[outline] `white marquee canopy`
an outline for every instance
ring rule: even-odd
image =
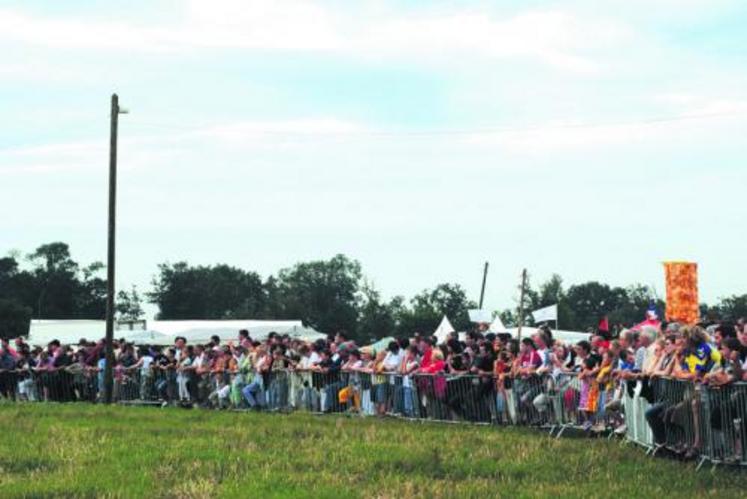
[[[213,335],[219,336],[222,341],[237,340],[239,330],[247,329],[253,339],[264,339],[271,331],[312,341],[325,336],[312,328],[304,326],[301,321],[228,320],[197,320],[193,321],[145,321],[145,327],[133,329],[118,324],[113,336],[138,344],[169,345],[173,343],[176,336],[183,336],[191,343],[207,343]],[[28,342],[33,345],[45,345],[55,339],[64,344],[76,344],[82,339],[97,341],[105,336],[106,322],[99,320],[32,320],[29,329]]]

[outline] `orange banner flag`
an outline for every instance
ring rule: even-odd
[[[664,262],[666,285],[666,320],[672,322],[676,321],[687,324],[694,324],[699,322],[699,308],[697,274],[697,263],[691,262]]]

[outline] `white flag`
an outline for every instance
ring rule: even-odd
[[[532,312],[532,315],[536,323],[551,321],[557,321],[557,304],[535,310],[537,311]]]
[[[492,314],[488,310],[482,309],[469,309],[468,312],[470,322],[477,323],[486,323],[488,324],[492,322]]]

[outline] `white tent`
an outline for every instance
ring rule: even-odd
[[[441,322],[435,332],[433,333],[436,337],[439,343],[445,342],[448,334],[455,331],[455,330],[446,315],[444,315]]]
[[[293,337],[312,341],[325,336],[311,328],[303,326],[302,321],[272,321],[250,320],[228,321],[147,321],[144,329],[117,328],[114,333],[116,339],[124,338],[128,341],[138,344],[172,345],[176,336],[185,336],[189,343],[204,343],[210,341],[211,336],[216,335],[223,341],[236,340],[240,329],[248,329],[253,339],[263,339],[272,331],[282,334],[288,334]],[[106,322],[98,320],[32,320],[29,329],[28,342],[33,345],[45,345],[55,338],[64,344],[77,344],[81,338],[91,341],[97,341],[105,336]]]
[[[292,337],[312,341],[326,336],[312,328],[304,327],[301,321],[274,321],[252,320],[188,320],[186,321],[148,321],[148,329],[160,333],[173,339],[177,336],[184,336],[189,343],[207,343],[212,336],[216,335],[224,342],[237,339],[239,330],[245,329],[249,331],[250,335],[253,339],[264,339],[271,331],[280,334],[287,334]]]
[[[499,315],[497,315],[490,325],[488,331],[492,333],[507,333],[509,332],[503,323]]]
[[[561,341],[570,344],[574,344],[583,340],[589,340],[592,334],[582,332],[559,330],[551,330],[553,339]],[[540,329],[536,328],[523,326],[522,329],[522,338],[531,337]],[[513,338],[517,337],[518,328],[511,328],[507,331]]]
[[[44,346],[55,339],[64,344],[77,345],[81,339],[95,342],[105,337],[106,331],[106,321],[98,320],[32,320],[29,329],[28,342],[33,345]],[[173,344],[173,337],[151,330],[140,328],[130,328],[128,324],[115,324],[114,339],[124,339],[135,344],[166,345]]]
[[[28,342],[32,345],[45,346],[51,341],[55,339],[59,340],[62,344],[78,344],[80,339],[85,339],[89,341],[97,341],[105,336],[106,326],[106,322],[99,320],[32,320],[29,327]]]
[[[123,338],[128,342],[138,345],[154,345],[165,346],[173,344],[173,337],[151,330],[127,331],[117,331],[115,337],[119,339]]]

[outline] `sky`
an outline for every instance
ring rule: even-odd
[[[368,278],[387,297],[413,294],[442,282],[462,283],[471,298],[478,300],[484,261],[490,261],[485,306],[496,311],[513,307],[522,267],[536,284],[558,272],[567,285],[594,279],[614,285],[647,284],[663,295],[663,260],[691,260],[699,263],[701,302],[747,292],[744,272],[747,160],[747,2],[714,0],[538,1],[470,1],[134,0],[105,2],[49,1],[0,3],[0,250],[28,253],[43,242],[66,241],[78,262],[106,261],[107,186],[110,95],[116,91],[129,114],[120,115],[117,250],[117,287],[147,290],[160,262],[226,263],[253,270],[265,277],[297,262],[346,254],[360,261]]]

